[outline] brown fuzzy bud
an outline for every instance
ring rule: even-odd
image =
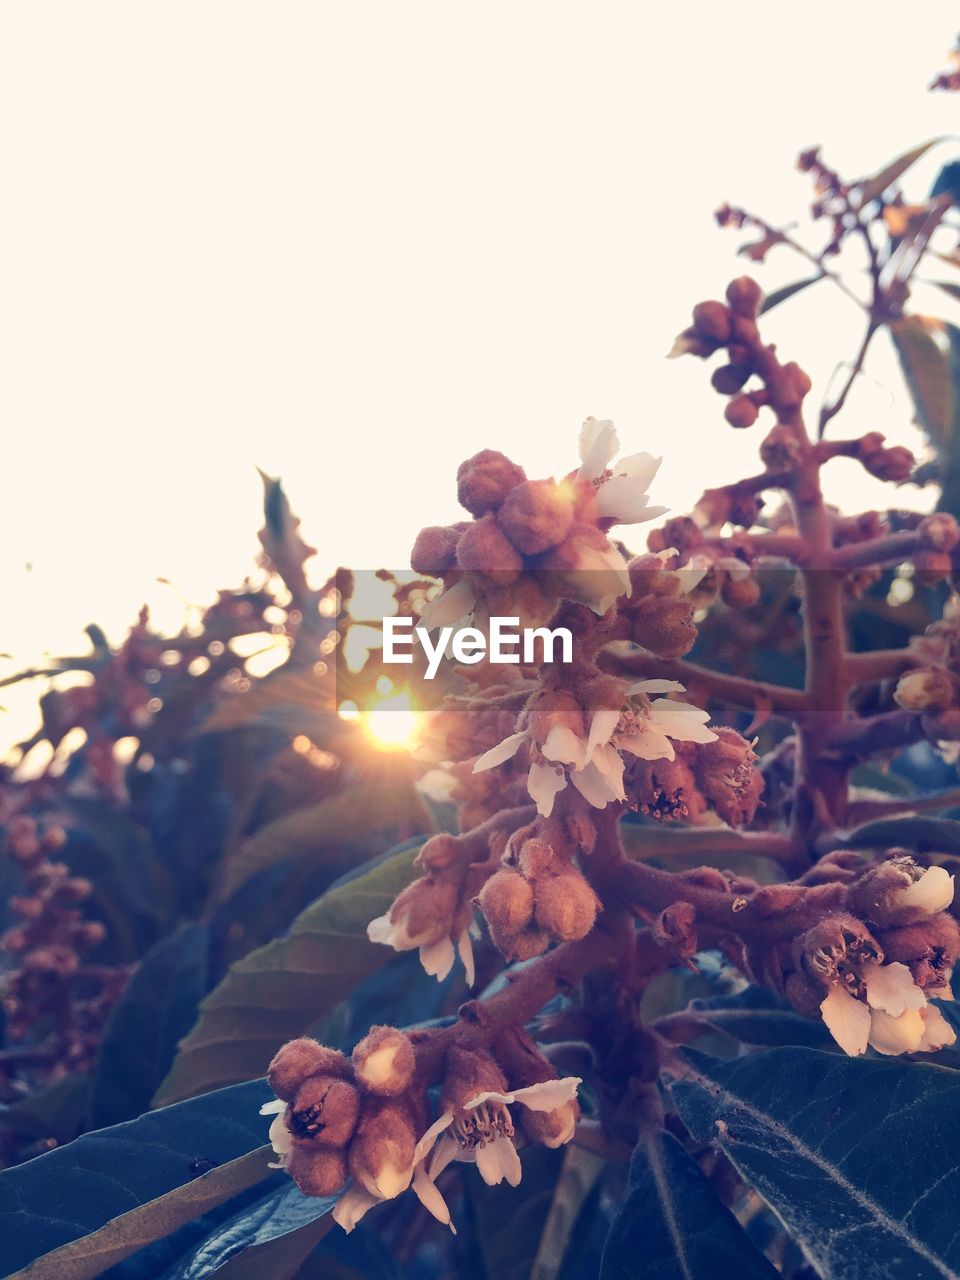
[[[401,1193],[410,1183],[417,1135],[409,1108],[399,1101],[369,1098],[363,1106],[359,1123],[348,1153],[349,1172],[370,1194],[385,1199],[390,1199]]]
[[[502,531],[492,514],[488,514],[468,525],[457,543],[456,554],[459,566],[464,570],[483,573],[499,584],[506,585],[516,580],[523,567],[523,559]]]
[[[784,407],[795,407],[800,404],[811,389],[812,383],[808,374],[796,362],[790,362],[782,368],[777,389],[779,402]]]
[[[777,424],[771,430],[760,446],[760,456],[766,469],[771,472],[789,472],[795,469],[799,460],[800,446],[795,432],[789,427],[783,424]]]
[[[545,692],[536,697],[527,714],[526,722],[536,743],[544,743],[552,728],[558,725],[566,727],[579,736],[585,737],[582,703],[572,694],[562,690]]]
[[[715,390],[724,395],[732,395],[739,391],[750,377],[751,371],[750,366],[729,364],[715,370],[711,378],[711,384]]]
[[[438,833],[427,840],[416,857],[415,864],[424,866],[430,871],[439,871],[449,867],[458,861],[459,849],[457,838],[447,833]]]
[[[865,468],[869,473],[879,479],[894,482],[903,482],[910,478],[915,466],[915,456],[904,446],[895,446],[880,451],[862,460]]]
[[[748,394],[740,394],[733,397],[727,404],[724,415],[728,423],[735,428],[744,429],[751,427],[756,421],[758,416],[758,407]]]
[[[500,1066],[490,1053],[482,1049],[469,1049],[454,1044],[448,1053],[446,1063],[446,1073],[441,1096],[441,1106],[443,1110],[459,1110],[479,1094],[485,1092],[508,1092],[507,1081]]]
[[[680,959],[688,960],[698,951],[698,941],[695,926],[695,907],[687,902],[680,901],[672,904],[663,910],[653,923],[652,932],[655,939],[660,943],[669,947]]]
[[[901,708],[909,712],[934,711],[944,711],[956,702],[956,682],[951,673],[941,669],[934,670],[913,670],[906,673],[899,678],[894,694],[894,699]]]
[[[423,529],[418,533],[411,555],[411,567],[415,573],[431,576],[437,576],[452,567],[455,561],[456,550],[459,533],[455,527],[431,526]]]
[[[731,331],[730,314],[729,308],[719,301],[706,301],[695,306],[693,310],[693,327],[698,334],[716,343],[723,344],[729,340]]]
[[[562,872],[569,865],[566,859],[561,858],[551,844],[538,838],[533,838],[525,841],[521,847],[519,857],[519,865],[522,875],[532,882],[546,875]]]
[[[945,512],[938,512],[921,519],[918,531],[926,547],[932,550],[950,552],[960,545],[960,526],[954,516]]]
[[[925,920],[945,910],[953,901],[954,878],[941,866],[922,868],[907,854],[901,853],[868,870],[847,888],[847,903],[851,909],[879,926],[901,926]]]
[[[764,788],[763,777],[754,765],[757,758],[751,744],[732,728],[718,725],[713,731],[718,735],[713,742],[699,745],[693,758],[692,766],[698,785],[718,814],[728,825],[736,827],[744,825],[753,818]]]
[[[286,1102],[291,1102],[304,1081],[310,1076],[321,1075],[349,1079],[351,1069],[347,1059],[340,1051],[323,1046],[311,1038],[302,1037],[288,1042],[276,1053],[268,1068],[267,1079],[276,1096]]]
[[[410,1039],[400,1030],[385,1026],[375,1026],[355,1047],[352,1054],[352,1060],[356,1082],[366,1092],[381,1096],[396,1096],[404,1092],[412,1079],[415,1068],[415,1053]]]
[[[885,930],[878,934],[887,961],[907,964],[917,983],[924,990],[935,992],[949,986],[951,972],[960,954],[960,926],[952,915],[943,912],[913,924]]]
[[[732,577],[724,575],[721,585],[721,598],[728,607],[737,609],[750,607],[757,603],[760,596],[760,585],[754,577]]]
[[[498,941],[498,946],[507,958],[517,961],[526,961],[544,953],[548,949],[551,939],[549,934],[535,927],[530,927],[522,932],[504,948]]]
[[[496,450],[486,449],[481,451],[461,464],[457,471],[458,499],[465,508],[477,517],[497,508],[511,490],[526,479],[523,469]]]
[[[547,576],[525,573],[516,581],[506,586],[493,585],[486,591],[486,617],[517,617],[519,627],[536,627],[545,625],[551,621],[561,600]],[[480,619],[482,614],[478,613],[475,618]]]
[[[498,514],[498,523],[514,546],[526,555],[539,554],[560,545],[571,531],[574,520],[574,504],[572,494],[552,480],[526,481],[514,487],[506,497]]]
[[[694,622],[695,604],[688,598],[674,600],[662,599],[645,602],[642,608],[629,614],[631,626],[630,640],[662,658],[676,658],[687,654],[696,642],[697,630]]]
[[[752,318],[757,317],[763,298],[763,293],[759,284],[748,276],[742,276],[731,281],[726,290],[726,298],[731,308],[737,315]]]
[[[522,1106],[520,1117],[523,1128],[532,1141],[540,1143],[549,1148],[553,1149],[565,1144],[573,1137],[580,1114],[579,1103],[575,1098],[550,1112],[534,1111]]]
[[[545,877],[536,881],[534,888],[536,921],[540,927],[559,939],[566,941],[579,940],[588,934],[594,925],[600,904],[596,894],[582,875],[572,870],[565,874]]]
[[[336,1194],[347,1180],[347,1165],[345,1151],[335,1148],[315,1146],[311,1147],[296,1147],[289,1153],[285,1166],[286,1171],[304,1195],[315,1197],[324,1197]]]
[[[533,889],[529,882],[518,872],[510,869],[504,869],[497,872],[487,880],[480,892],[478,900],[480,908],[492,930],[499,936],[513,936],[520,933],[533,919]]]
[[[640,812],[660,822],[684,819],[695,823],[706,810],[707,805],[689,765],[680,755],[673,760],[637,761],[632,768],[628,784],[628,793],[637,805]]]
[[[448,935],[457,905],[458,894],[455,885],[432,875],[427,875],[416,880],[400,893],[390,908],[389,919],[401,935],[393,943],[401,949],[408,949],[437,942]]]
[[[74,944],[82,951],[91,950],[102,942],[107,937],[107,929],[101,921],[80,921],[72,928],[71,933]]]
[[[355,1087],[345,1080],[327,1076],[311,1076],[298,1089],[286,1114],[286,1124],[295,1144],[321,1143],[334,1147],[343,1147],[350,1139],[356,1126],[359,1109],[359,1095]]]

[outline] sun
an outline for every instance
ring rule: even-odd
[[[354,702],[344,702],[338,710],[342,719],[359,722],[361,728],[374,745],[383,750],[411,749],[418,737],[420,714],[412,707],[409,695],[405,692],[395,692],[391,681],[386,677],[381,677],[377,685],[380,696],[376,704],[368,710],[360,711]]]

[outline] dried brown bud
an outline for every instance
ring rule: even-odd
[[[712,341],[722,344],[729,340],[731,329],[729,308],[719,301],[706,301],[695,306],[693,312],[693,326],[698,334]]]
[[[956,702],[956,681],[950,672],[940,669],[932,670],[911,670],[900,677],[893,695],[895,700],[901,708],[910,712],[933,711],[944,711]]]
[[[456,550],[459,533],[455,527],[434,526],[424,528],[418,533],[411,555],[411,566],[415,573],[431,576],[437,576],[452,567],[455,561]]]
[[[760,455],[766,469],[772,472],[787,472],[795,469],[799,460],[800,446],[795,432],[785,424],[777,424],[771,430],[760,446]]]
[[[533,888],[523,876],[514,870],[504,869],[497,872],[487,880],[480,892],[478,900],[485,919],[498,936],[519,934],[533,919]]]
[[[524,470],[497,451],[483,450],[461,464],[457,471],[458,501],[477,518],[497,508],[511,490],[526,479]]]
[[[415,1055],[413,1045],[408,1036],[398,1029],[385,1026],[375,1026],[355,1047],[352,1054],[352,1060],[356,1082],[366,1092],[382,1096],[395,1096],[404,1092],[412,1079],[415,1067]]]
[[[560,545],[571,531],[574,521],[574,504],[572,494],[552,480],[525,481],[513,488],[505,500],[498,514],[498,522],[512,544],[520,551],[527,555],[539,554]]]
[[[415,860],[415,864],[424,866],[430,871],[440,871],[454,864],[458,859],[459,845],[456,837],[446,833],[438,833],[427,840],[419,852]]]
[[[698,941],[695,926],[695,907],[688,902],[678,901],[663,910],[654,922],[652,932],[657,941],[669,947],[680,959],[688,960],[698,951]]]
[[[544,953],[550,945],[550,935],[542,930],[534,927],[530,927],[519,934],[508,947],[498,946],[507,958],[518,961],[526,961]]]
[[[726,294],[727,301],[734,312],[738,315],[750,318],[756,318],[764,296],[761,287],[751,277],[742,276],[733,280],[727,287]]]
[[[522,875],[533,882],[541,877],[566,870],[569,864],[566,859],[561,858],[552,845],[541,839],[533,838],[525,841],[521,847],[519,857],[519,865]]]
[[[472,572],[483,572],[501,585],[506,585],[516,580],[523,567],[523,559],[510,541],[502,531],[492,514],[488,514],[468,525],[461,536],[456,548],[457,562],[462,569]]]
[[[751,371],[750,366],[729,364],[720,367],[715,370],[711,378],[711,384],[715,390],[724,395],[732,395],[739,391],[750,377]]]
[[[565,941],[579,940],[589,933],[595,922],[600,905],[598,898],[584,877],[572,870],[566,874],[544,877],[536,881],[534,888],[535,898],[535,913],[537,924],[552,935]]]
[[[926,547],[934,551],[950,552],[960,545],[960,526],[954,516],[945,512],[938,512],[921,519],[918,531]]]
[[[410,1182],[417,1136],[409,1108],[398,1100],[368,1098],[361,1110],[360,1120],[348,1154],[348,1166],[351,1173],[370,1194],[388,1200],[406,1189]]]
[[[752,575],[747,577],[724,575],[721,585],[721,598],[728,607],[736,609],[743,608],[748,608],[756,604],[760,596],[760,585]]]
[[[295,1144],[322,1143],[329,1146],[342,1147],[350,1140],[357,1122],[359,1107],[359,1095],[355,1087],[345,1080],[329,1076],[310,1076],[298,1089],[286,1114],[286,1124]]]
[[[758,416],[758,408],[749,395],[740,394],[733,397],[727,405],[724,414],[727,421],[731,426],[740,429],[750,428],[756,421]]]
[[[277,1097],[287,1102],[292,1100],[303,1082],[310,1076],[319,1075],[348,1079],[351,1073],[350,1063],[341,1052],[321,1045],[311,1038],[303,1037],[287,1042],[275,1055],[268,1068],[267,1079]]]
[[[915,466],[915,456],[904,446],[895,446],[880,451],[862,460],[865,468],[869,473],[879,479],[894,482],[903,482],[910,478]]]
[[[345,1151],[330,1147],[313,1146],[309,1147],[294,1147],[287,1157],[285,1169],[304,1195],[315,1197],[324,1197],[336,1194],[347,1180],[347,1165]]]

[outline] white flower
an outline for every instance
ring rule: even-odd
[[[403,916],[393,922],[388,913],[371,921],[367,927],[368,938],[372,942],[390,946],[397,952],[418,949],[420,962],[425,972],[441,982],[449,975],[458,955],[464,967],[467,985],[472,987],[475,979],[475,969],[472,942],[469,927],[463,929],[455,939],[447,935],[435,941],[420,939],[429,935],[410,936]]]
[[[575,1100],[580,1077],[564,1077],[515,1090],[509,1093],[485,1092],[468,1101],[459,1113],[447,1110],[427,1130],[417,1147],[413,1186],[421,1201],[439,1221],[452,1225],[448,1209],[435,1183],[440,1174],[452,1161],[475,1162],[482,1178],[490,1186],[505,1180],[513,1187],[521,1182],[522,1166],[513,1140],[515,1131],[508,1106],[518,1102],[534,1111],[553,1112]],[[575,1131],[573,1122],[561,1141],[569,1141]]]
[[[462,578],[425,605],[421,612],[420,625],[427,631],[446,626],[452,626],[456,629],[462,624],[466,625],[472,616],[476,603],[473,589],[466,578]]]
[[[579,480],[596,485],[596,505],[599,516],[620,523],[637,523],[649,521],[666,512],[667,508],[649,506],[648,491],[662,460],[647,453],[637,453],[621,459],[616,464],[612,461],[620,447],[613,421],[588,417],[581,427],[579,446],[581,466],[577,474]]]
[[[893,895],[893,903],[898,907],[915,909],[929,915],[934,915],[946,909],[954,898],[954,878],[943,866],[932,866],[925,869],[919,879]]]
[[[675,759],[674,741],[714,742],[717,735],[706,727],[708,713],[692,705],[664,698],[650,699],[647,695],[655,693],[684,692],[684,686],[675,681],[653,679],[636,682],[627,688],[629,701],[623,709],[601,708],[594,711],[586,740],[564,724],[555,724],[540,745],[532,741],[529,729],[512,735],[478,758],[472,771],[477,772],[497,766],[513,756],[525,741],[531,741],[532,757],[526,786],[541,816],[549,817],[557,794],[570,782],[593,807],[603,808],[611,802],[624,800],[622,751],[645,760]]]
[[[292,1149],[292,1138],[284,1122],[284,1118],[287,1110],[287,1104],[278,1098],[263,1105],[258,1114],[275,1116],[268,1131],[268,1138],[278,1159],[275,1163],[271,1163],[268,1167],[279,1169],[285,1168],[289,1154]]]
[[[907,966],[899,962],[867,966],[862,974],[865,1000],[858,999],[841,983],[834,984],[820,1006],[824,1021],[839,1046],[851,1057],[863,1054],[868,1046],[887,1056],[933,1050],[955,1042],[956,1035],[937,1008],[928,1005],[924,992],[915,982]]]

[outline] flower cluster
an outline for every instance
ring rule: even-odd
[[[39,1068],[38,1077],[49,1081],[88,1068],[97,1052],[103,1025],[128,976],[124,969],[92,964],[85,957],[103,941],[106,931],[102,922],[85,918],[84,907],[94,888],[88,879],[74,875],[57,856],[68,842],[64,829],[53,825],[41,831],[33,819],[23,815],[12,818],[7,829],[7,854],[20,866],[23,890],[9,899],[12,913],[20,919],[0,937],[0,946],[14,964],[3,976],[0,987],[8,1037],[17,1041],[35,1039],[33,1060]]]
[[[579,1077],[560,1078],[525,1034],[506,1032],[493,1052],[452,1042],[439,1050],[422,1035],[382,1026],[372,1028],[349,1057],[305,1037],[286,1043],[271,1062],[267,1077],[278,1099],[261,1107],[261,1114],[274,1116],[268,1134],[280,1168],[285,1169],[306,1196],[330,1196],[342,1191],[332,1212],[336,1221],[349,1232],[369,1209],[412,1188],[424,1206],[441,1222],[454,1229],[447,1205],[435,1182],[453,1160],[475,1163],[485,1182],[519,1184],[522,1171],[516,1145],[522,1138],[555,1147],[571,1140],[579,1113],[576,1097]],[[440,1084],[439,1116],[432,1120],[427,1088]]]

